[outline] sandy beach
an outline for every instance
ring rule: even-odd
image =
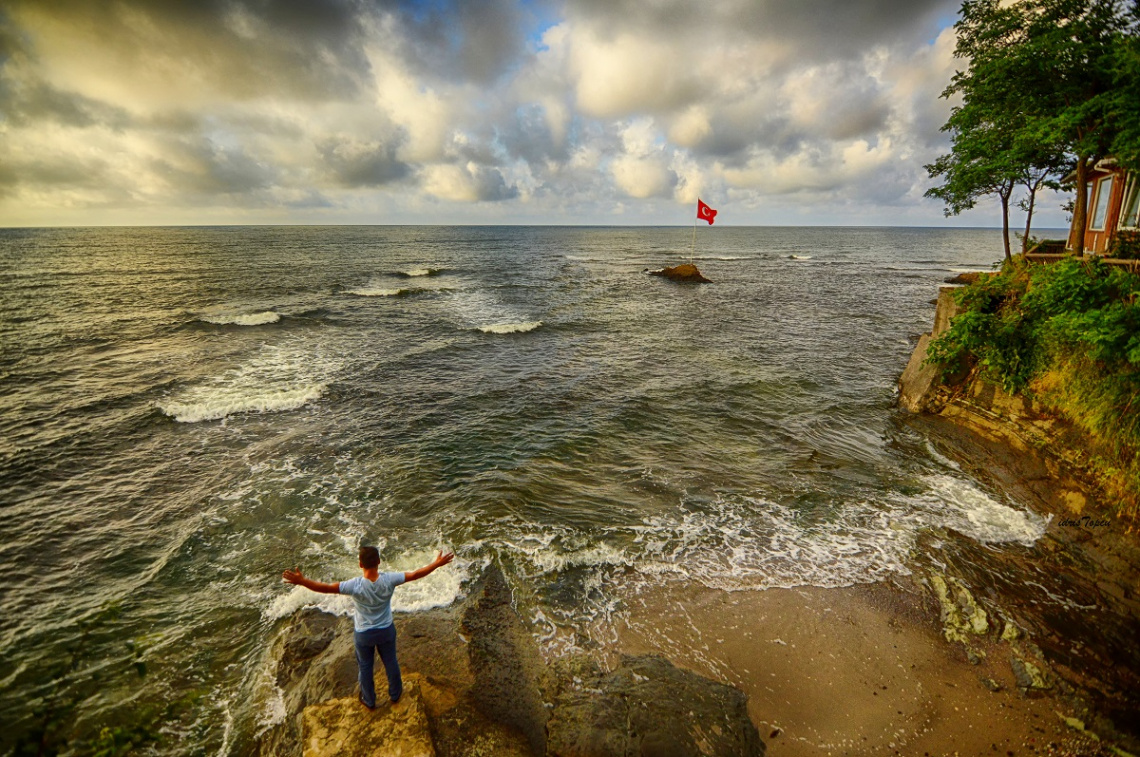
[[[1019,693],[1009,661],[1009,646],[992,640],[982,646],[986,659],[971,665],[961,646],[943,640],[935,608],[924,603],[921,595],[879,585],[839,589],[807,588],[741,592],[714,591],[698,586],[680,586],[647,593],[629,601],[629,614],[619,631],[617,651],[627,654],[654,652],[667,657],[675,664],[737,686],[749,695],[749,714],[760,729],[771,757],[821,757],[825,755],[949,755],[1100,754],[1098,741],[1073,729],[1061,719],[1075,715],[1056,695]]]

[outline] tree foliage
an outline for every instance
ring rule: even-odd
[[[1135,17],[1122,0],[965,0],[956,28],[957,38],[955,53],[967,66],[956,73],[942,96],[961,99],[943,128],[952,135],[952,152],[927,167],[930,175],[945,182],[927,193],[946,202],[947,215],[970,208],[982,196],[996,194],[1002,202],[1006,255],[1009,259],[1008,220],[1011,187],[1024,186],[1028,193],[1023,205],[1031,214],[1038,188],[1051,185],[1065,170],[1076,170],[1076,197],[1074,211],[1078,251],[1083,250],[1083,231],[1088,199],[1085,178],[1092,165],[1117,147],[1140,146],[1140,128],[1137,124],[1137,100],[1124,95],[1124,87],[1136,88],[1136,76],[1128,77],[1124,70],[1140,68],[1135,36]],[[1131,142],[1120,135],[1135,132]],[[1029,239],[1029,217],[1024,238]]]
[[[1006,265],[1000,274],[988,275],[954,293],[963,312],[954,318],[948,330],[932,342],[927,354],[927,361],[942,366],[946,376],[972,366],[986,378],[1009,391],[1028,394],[1086,430],[1109,449],[1116,469],[1125,473],[1133,501],[1140,495],[1140,276],[1109,266],[1097,258],[1086,261],[1073,257],[1053,265],[1021,267]]]

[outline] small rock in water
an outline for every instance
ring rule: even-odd
[[[683,264],[675,267],[668,267],[655,271],[649,271],[650,275],[662,276],[671,280],[686,283],[711,283],[710,280],[704,277],[694,264]]]

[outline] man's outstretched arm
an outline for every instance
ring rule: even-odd
[[[413,581],[424,577],[428,575],[438,568],[451,562],[454,558],[454,554],[450,552],[446,553],[440,551],[435,559],[427,565],[416,570],[404,573],[404,578],[405,582]]]
[[[340,583],[322,583],[305,577],[298,568],[292,571],[286,570],[282,573],[283,580],[288,583],[302,586],[316,592],[322,593],[339,594],[340,590]]]

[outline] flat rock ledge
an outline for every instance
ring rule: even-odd
[[[299,610],[281,629],[270,655],[286,717],[259,737],[252,753],[269,757],[356,757],[360,755],[389,755],[393,757],[543,757],[640,757],[647,754],[674,757],[758,757],[766,750],[747,711],[747,696],[740,690],[681,669],[658,656],[623,656],[616,666],[608,667],[584,653],[545,661],[525,617],[532,615],[497,566],[491,565],[459,604],[396,618],[397,636],[405,689],[399,703],[368,710],[358,701],[351,621],[312,609]]]
[[[303,757],[373,757],[378,754],[406,757],[436,757],[425,705],[421,692],[422,676],[411,674],[405,678],[404,692],[398,703],[381,705],[374,710],[367,710],[357,697],[338,698],[306,707],[302,713],[302,735]]]

